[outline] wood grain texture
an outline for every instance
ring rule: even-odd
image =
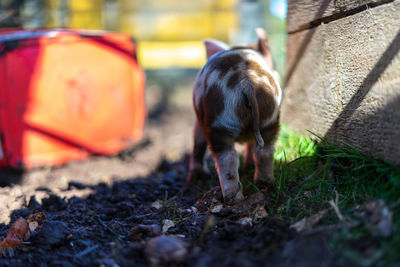
[[[288,33],[292,33],[311,28],[322,23],[327,23],[347,16],[352,15],[372,7],[394,1],[392,0],[322,0],[318,1],[312,0],[288,0],[287,23],[287,29]]]
[[[288,123],[303,132],[309,130],[321,136],[348,141],[355,145],[363,151],[372,154],[377,153],[400,165],[400,29],[400,0],[396,1],[367,10],[346,18],[334,21],[328,24],[324,24],[312,29],[288,35],[287,46],[287,81],[284,100],[282,106],[282,121]]]

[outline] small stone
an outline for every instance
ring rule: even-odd
[[[151,207],[157,209],[157,210],[161,208],[163,207],[161,206],[163,206],[159,200],[156,201],[151,204]]]
[[[217,214],[215,213],[220,213],[223,207],[223,205],[219,204],[221,205],[217,205],[212,208],[211,213]]]
[[[182,261],[188,252],[187,245],[185,241],[178,237],[174,236],[166,236],[162,235],[151,239],[147,241],[145,248],[145,253],[148,260],[151,266],[165,266],[175,264],[177,264]]]

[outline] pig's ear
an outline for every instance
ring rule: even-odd
[[[272,57],[270,51],[267,34],[264,29],[260,28],[257,28],[256,31],[258,38],[258,49],[261,54],[262,54],[268,65],[272,70],[273,68],[273,62]]]
[[[203,41],[206,47],[207,59],[208,59],[213,55],[219,52],[230,49],[230,47],[226,44],[220,41],[219,41],[212,39],[207,39]]]

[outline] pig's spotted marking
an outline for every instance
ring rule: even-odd
[[[205,119],[205,123],[207,126],[211,126],[211,123],[216,120],[216,119],[223,111],[225,106],[224,102],[224,97],[221,88],[218,84],[214,83],[209,88],[205,96],[205,100],[204,103],[211,103],[213,104],[202,108],[202,112],[205,113],[202,117]]]
[[[240,69],[236,71],[224,64],[224,67],[218,68],[218,74],[219,82],[222,86],[225,98],[225,108],[213,124],[213,126],[224,127],[233,132],[240,132],[244,135],[243,130],[252,129],[252,116],[249,111],[249,107],[242,95],[237,95],[244,87],[253,88],[257,99],[260,117],[260,127],[266,127],[276,121],[279,112],[276,107],[280,105],[280,90],[277,83],[271,73],[271,71],[262,57],[255,51],[251,49],[239,49],[226,52],[220,55],[221,59],[218,61],[226,63],[231,62],[235,67]],[[236,62],[239,58],[241,58],[241,62]],[[247,72],[248,75],[242,75]]]
[[[241,78],[241,73],[240,71],[236,71],[232,73],[229,78],[227,82],[227,87],[231,89],[234,89],[235,87],[239,82]],[[237,67],[237,65],[234,66]]]
[[[254,64],[257,63],[260,67],[261,69],[265,71],[267,75],[265,76],[261,76],[263,81],[269,84],[270,88],[274,90],[275,100],[277,105],[279,106],[281,101],[282,94],[280,89],[279,82],[275,75],[274,76],[273,70],[271,70],[265,60],[257,54],[257,52],[251,50],[247,50],[250,52],[246,53],[246,57],[247,61],[251,61],[254,62],[250,64]],[[252,67],[259,68],[255,66],[254,66]]]
[[[210,149],[215,153],[217,154],[230,148],[231,144],[234,142],[234,138],[231,134],[231,132],[230,132],[225,129],[216,127],[212,127],[210,130],[210,135],[206,137],[208,137],[208,141],[210,145]]]
[[[231,69],[236,65],[243,61],[243,57],[238,53],[229,53],[222,57],[218,57],[214,59],[215,61],[215,65],[216,65],[215,69],[219,71],[220,73],[219,79],[220,77],[220,79]]]

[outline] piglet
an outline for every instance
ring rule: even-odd
[[[243,199],[242,187],[238,174],[239,163],[238,154],[234,147],[235,142],[246,142],[246,149],[244,157],[244,168],[255,165],[254,179],[256,183],[268,184],[273,182],[273,163],[274,145],[279,129],[279,108],[282,94],[279,82],[279,75],[273,69],[273,63],[269,48],[265,31],[257,28],[258,41],[257,45],[230,47],[222,42],[208,39],[204,41],[206,48],[208,61],[198,74],[194,85],[193,102],[197,119],[194,130],[194,146],[190,162],[187,186],[191,180],[205,175],[203,164],[204,155],[208,145],[214,159],[222,192],[225,202],[236,202]]]

